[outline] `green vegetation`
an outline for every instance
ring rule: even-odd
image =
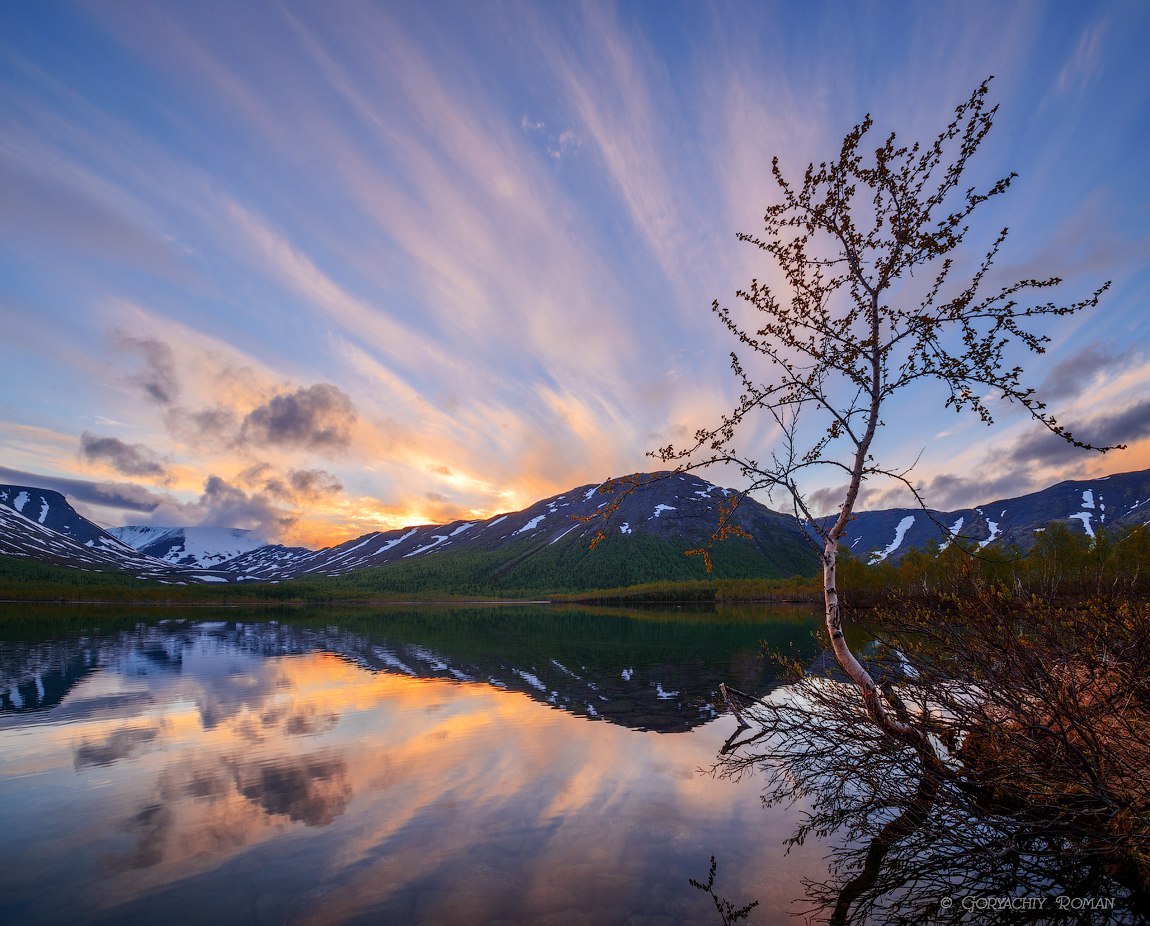
[[[655,583],[672,588],[668,595],[649,596],[650,600],[678,600],[684,596],[678,586],[696,584],[708,590],[685,595],[686,600],[721,600],[736,580],[754,580],[758,589],[765,576],[775,577],[813,571],[814,556],[793,543],[772,546],[736,541],[727,543],[710,576],[700,558],[683,556],[690,542],[671,543],[640,534],[625,540],[611,538],[592,552],[583,544],[540,544],[529,540],[494,551],[446,551],[336,576],[304,578],[276,583],[254,582],[231,585],[176,585],[141,581],[121,573],[93,573],[42,564],[20,558],[0,557],[0,599],[77,601],[86,599],[216,603],[233,601],[266,602],[498,597],[505,598],[536,598]],[[761,596],[785,601],[785,594]]]
[[[493,598],[516,600],[546,598],[558,601],[609,604],[764,602],[815,601],[821,599],[821,585],[808,560],[791,551],[793,576],[782,576],[753,544],[735,540],[723,544],[709,575],[700,559],[681,555],[675,548],[654,538],[638,537],[623,543],[604,543],[594,553],[581,545],[570,546],[525,544],[496,552],[447,552],[336,576],[297,579],[278,583],[254,582],[231,585],[174,585],[138,579],[119,572],[88,572],[22,558],[0,556],[0,600],[83,601],[182,603],[197,605]],[[1150,530],[1142,526],[1121,531],[1098,530],[1094,539],[1054,522],[1037,534],[1035,547],[1027,553],[994,545],[966,551],[957,546],[909,552],[897,563],[886,562],[873,566],[841,554],[838,569],[847,605],[866,608],[894,597],[930,598],[996,583],[1050,599],[1104,593],[1144,594],[1150,590]]]
[[[1056,521],[1037,533],[1034,547],[1024,555],[1019,549],[990,545],[982,549],[964,550],[953,544],[942,551],[931,549],[909,552],[896,564],[885,562],[872,567],[852,558],[840,558],[838,569],[845,601],[854,606],[873,605],[893,596],[927,598],[963,593],[971,588],[1003,585],[1017,592],[1040,596],[1048,600],[1104,594],[1144,595],[1150,590],[1150,531],[1144,525],[1116,531],[1098,529],[1093,539]]]
[[[31,558],[0,555],[0,598],[12,598],[31,599],[35,598],[77,600],[98,593],[101,597],[105,592],[114,594],[120,591],[146,592],[157,584],[142,580],[118,571],[90,571],[45,563]]]

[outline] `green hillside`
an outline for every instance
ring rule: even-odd
[[[680,537],[670,541],[647,535],[609,537],[592,552],[584,542],[541,544],[529,539],[492,551],[444,551],[423,557],[355,571],[340,576],[304,578],[277,583],[249,582],[233,585],[183,586],[144,581],[119,572],[88,572],[22,558],[0,556],[0,598],[132,598],[204,601],[269,599],[273,600],[342,598],[456,596],[540,597],[553,593],[572,593],[652,583],[744,578],[769,579],[813,574],[816,565],[813,551],[788,537],[772,545],[737,539],[725,542],[714,552],[714,571],[708,575],[701,557],[685,556],[689,543]]]
[[[714,571],[708,575],[701,557],[686,557],[687,541],[669,542],[646,534],[620,538],[609,537],[592,552],[585,543],[539,545],[529,540],[494,551],[449,551],[324,579],[335,588],[354,589],[367,593],[416,594],[430,590],[459,595],[488,594],[540,594],[620,587],[652,582],[675,582],[705,579],[774,578],[813,574],[816,564],[813,551],[798,542],[784,542],[766,549],[745,540],[726,541],[714,555]]]

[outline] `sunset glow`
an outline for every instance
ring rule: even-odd
[[[1003,278],[1061,275],[1067,302],[1114,281],[1098,310],[1052,324],[1048,354],[1022,360],[1060,420],[1088,440],[1131,445],[1106,457],[1030,455],[1038,436],[1018,408],[1001,408],[996,429],[942,412],[938,394],[924,389],[887,417],[880,450],[893,468],[914,464],[929,503],[943,510],[1024,492],[1064,479],[1150,466],[1148,183],[1150,73],[1140,41],[1150,27],[1150,6],[1133,1],[1092,4],[970,3],[805,6],[755,3],[510,4],[63,2],[0,5],[0,481],[56,488],[97,523],[251,527],[270,540],[324,547],[373,530],[492,516],[609,476],[656,467],[644,453],[711,423],[738,395],[727,365],[732,342],[708,308],[767,270],[735,232],[756,232],[772,195],[771,156],[792,176],[835,153],[844,133],[870,111],[878,135],[929,139],[987,74],[1000,113],[972,169],[977,184],[1018,170],[1016,188],[987,208],[978,242],[1008,224],[1012,233],[996,270]],[[877,488],[869,503],[901,501]]]

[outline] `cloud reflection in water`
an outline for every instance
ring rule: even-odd
[[[790,821],[763,818],[755,789],[698,776],[728,732],[725,720],[679,734],[642,733],[613,723],[593,723],[490,684],[407,677],[357,665],[352,656],[298,644],[285,630],[276,646],[261,638],[186,625],[170,628],[160,660],[104,643],[98,670],[80,674],[55,707],[36,715],[0,717],[0,744],[9,778],[0,787],[0,848],[11,862],[0,874],[0,914],[24,922],[64,921],[67,911],[88,910],[110,922],[416,922],[424,918],[466,923],[577,913],[593,923],[619,922],[632,913],[670,917],[673,922],[706,920],[706,898],[697,898],[685,879],[702,872],[717,846],[725,846],[724,877],[744,879],[783,922],[801,876],[819,868],[815,851],[778,858]],[[73,704],[89,705],[61,724]],[[47,899],[42,884],[59,886]]]

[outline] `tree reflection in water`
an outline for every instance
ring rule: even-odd
[[[916,751],[867,722],[856,692],[826,656],[805,667],[792,666],[794,682],[759,701],[732,690],[727,701],[743,723],[722,749],[712,772],[733,779],[755,771],[765,775],[764,805],[795,804],[805,811],[790,845],[816,837],[830,844],[830,879],[810,882],[799,912],[815,922],[905,924],[973,922],[1136,923],[1150,921],[1150,687],[1149,606],[1112,601],[1067,608],[1019,602],[1000,590],[949,602],[945,614],[909,606],[896,616],[885,615],[884,629],[868,660],[906,719],[926,731],[946,761],[941,771],[926,769]]]

